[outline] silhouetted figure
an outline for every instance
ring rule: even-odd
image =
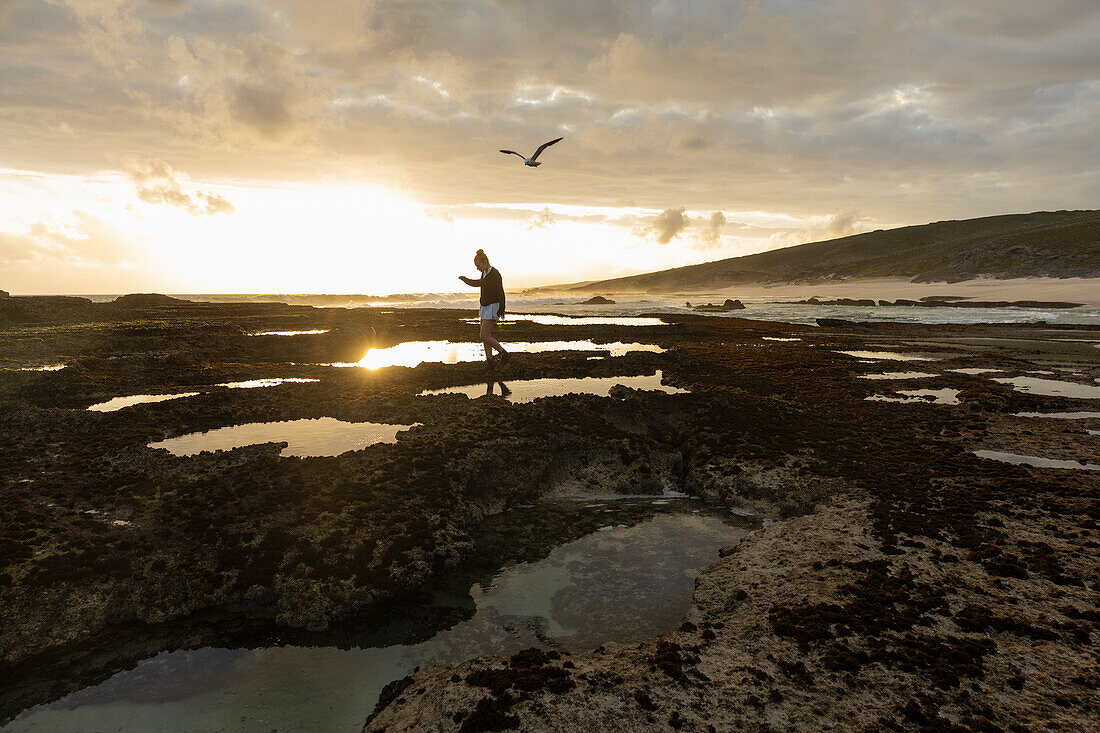
[[[474,264],[481,273],[481,277],[475,280],[464,276],[459,276],[460,280],[471,286],[480,287],[480,338],[484,345],[487,370],[492,371],[495,366],[492,355],[494,349],[500,352],[499,363],[503,367],[510,359],[510,355],[492,335],[493,327],[497,321],[505,315],[506,300],[500,273],[490,265],[489,259],[482,249],[478,249],[474,258]]]

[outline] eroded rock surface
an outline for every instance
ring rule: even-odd
[[[668,351],[595,359],[583,352],[519,353],[506,369],[505,379],[651,374],[658,369],[687,395],[615,389],[610,398],[576,394],[523,404],[452,394],[417,398],[420,391],[479,381],[480,364],[428,364],[371,371],[325,365],[360,360],[366,349],[415,340],[471,340],[468,312],[318,309],[280,304],[137,303],[127,310],[79,299],[11,298],[0,333],[0,444],[0,670],[7,690],[79,647],[114,638],[134,624],[151,624],[210,611],[265,615],[284,626],[319,630],[380,609],[464,561],[476,523],[504,507],[567,488],[659,493],[665,486],[784,519],[729,550],[699,578],[694,615],[681,630],[638,647],[556,657],[543,652],[423,671],[392,688],[369,729],[548,729],[856,729],[1031,730],[1081,727],[1096,706],[1098,479],[1092,472],[1010,466],[973,455],[980,448],[1080,459],[1095,455],[1092,422],[1016,417],[1018,413],[1100,409],[1096,401],[1025,394],[981,376],[948,369],[1063,370],[1065,378],[1087,384],[1100,377],[1089,328],[1034,325],[942,326],[829,323],[820,328],[686,315],[656,327],[592,326],[584,336],[598,342],[656,342]],[[183,458],[146,447],[149,442],[230,424],[321,417],[418,425],[392,443],[324,458],[283,458],[272,444]],[[960,389],[958,406],[867,401],[891,386],[859,378],[881,368],[842,351],[929,354],[927,387]],[[577,328],[514,322],[502,329],[505,342],[575,339]],[[196,396],[97,414],[84,408],[119,395],[198,391]],[[319,379],[249,390],[216,387],[221,382],[269,377]],[[267,330],[327,330],[302,337],[250,336]],[[5,717],[41,698],[6,697]],[[59,371],[16,371],[58,361],[69,365]]]

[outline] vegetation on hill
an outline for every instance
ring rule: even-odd
[[[981,277],[1002,279],[1026,277],[1100,277],[1100,211],[1057,211],[941,222],[871,232],[744,256],[644,274],[566,286],[574,290],[620,292],[663,292],[714,289],[737,285],[875,278],[904,278],[919,282],[956,282]]]

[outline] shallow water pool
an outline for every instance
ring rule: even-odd
[[[191,392],[163,394],[157,395],[131,395],[113,398],[107,401],[91,405],[87,409],[91,411],[106,412],[112,412],[140,404],[153,403],[199,395],[203,393],[195,391]],[[286,383],[313,383],[321,380],[308,378],[263,378],[259,379],[215,384],[214,386],[235,389],[247,389],[277,386]]]
[[[455,363],[464,362],[476,362],[484,360],[484,351],[481,343],[438,341],[409,341],[391,347],[370,349],[359,362],[330,364],[337,367],[358,367],[373,369],[391,366],[413,367],[425,362]],[[585,340],[567,341],[521,342],[503,344],[510,353],[539,353],[555,351],[603,351],[612,356],[620,356],[633,351],[662,352],[666,350],[654,344],[616,342],[603,344]]]
[[[861,375],[860,378],[872,380],[903,380],[935,377],[938,374],[923,372],[917,372],[889,372],[874,374]]]
[[[615,384],[639,390],[657,390],[671,394],[687,393],[684,389],[662,384],[662,371],[657,371],[654,375],[642,376],[614,377],[550,378],[511,381],[493,380],[477,384],[422,391],[418,396],[445,394],[465,394],[469,399],[495,394],[517,403],[526,403],[538,398],[560,396],[571,394],[590,394],[607,397]]]
[[[368,422],[356,423],[344,422],[331,417],[243,424],[180,436],[148,444],[150,448],[162,448],[177,456],[190,456],[206,451],[230,450],[249,445],[284,442],[289,443],[279,455],[286,456],[334,456],[349,451],[358,450],[373,444],[395,442],[397,434],[414,426]]]
[[[1000,378],[992,378],[995,382],[1012,385],[1017,392],[1047,396],[1056,396],[1081,399],[1100,399],[1100,386],[1088,385],[1068,381],[1045,379],[1034,377],[1005,377]]]
[[[386,683],[410,673],[415,667],[458,662],[475,656],[509,654],[534,645],[579,652],[607,642],[635,643],[676,627],[689,609],[697,569],[717,560],[717,550],[746,536],[751,526],[689,500],[663,505],[626,506],[616,501],[616,512],[597,516],[573,502],[549,502],[491,517],[477,539],[477,556],[498,563],[507,557],[506,566],[456,575],[427,589],[425,606],[396,613],[393,623],[377,623],[360,631],[312,635],[281,641],[268,638],[228,647],[206,644],[190,649],[166,649],[92,686],[23,712],[10,726],[11,731],[264,731],[359,731]],[[524,558],[513,557],[514,547],[531,547],[541,542],[550,546]]]
[[[996,451],[984,450],[973,451],[976,456],[986,459],[999,461],[1017,465],[1026,465],[1035,467],[1080,470],[1100,471],[1100,465],[1087,463],[1071,460],[1055,459]]]
[[[936,357],[920,354],[915,354],[884,351],[854,350],[839,350],[834,352],[862,359],[902,361],[927,361],[934,360]]]
[[[975,375],[979,375],[987,373],[995,373],[1005,371],[1001,369],[991,368],[953,368],[946,371],[949,371],[973,376]]]
[[[1100,419],[1100,412],[1086,411],[1073,411],[1069,412],[1053,412],[1049,413],[1035,412],[1026,412],[1014,413],[1014,416],[1021,417],[1060,419],[1072,420],[1081,419]]]
[[[155,395],[150,394],[140,395],[132,395],[113,398],[104,402],[94,404],[88,407],[88,411],[105,412],[112,412],[136,405],[141,404],[154,403],[199,395],[201,392],[186,392],[184,393],[163,394]]]
[[[263,378],[258,379],[234,382],[220,383],[216,385],[233,389],[246,389],[276,386],[286,383],[315,383],[320,381],[319,379],[309,378]]]
[[[864,398],[868,401],[880,401],[884,402],[947,405],[956,405],[960,404],[958,397],[960,390],[951,388],[941,389],[899,390],[896,396],[880,395],[874,395]]]

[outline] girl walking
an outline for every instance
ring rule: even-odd
[[[500,273],[491,265],[487,256],[482,249],[478,249],[474,258],[474,265],[481,273],[481,277],[477,279],[459,276],[462,281],[472,287],[480,287],[480,338],[484,346],[487,370],[492,371],[495,367],[492,354],[494,349],[500,353],[498,365],[503,366],[510,360],[510,355],[492,335],[494,324],[505,315],[505,296]]]

